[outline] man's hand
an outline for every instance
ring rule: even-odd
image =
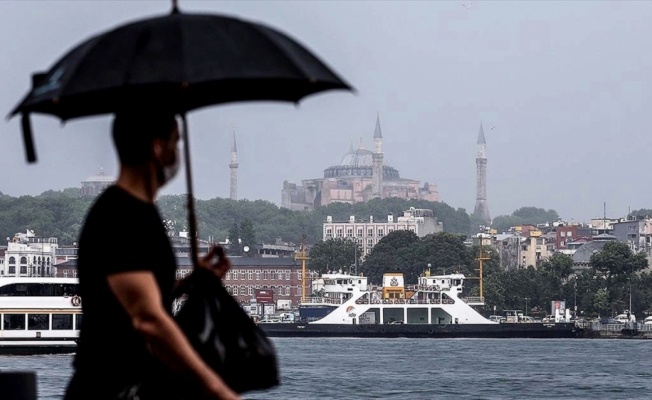
[[[230,261],[226,255],[225,251],[223,247],[218,245],[214,245],[210,250],[209,253],[199,260],[199,267],[209,269],[214,273],[221,279],[223,279],[227,272],[231,267]]]

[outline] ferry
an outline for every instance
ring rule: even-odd
[[[321,295],[307,298],[300,303],[298,321],[260,324],[261,329],[270,337],[399,337],[422,338],[560,338],[581,337],[581,331],[574,323],[562,318],[546,323],[512,323],[492,321],[481,315],[474,307],[484,305],[484,299],[479,297],[461,297],[465,278],[464,274],[453,274],[432,276],[426,271],[419,279],[417,285],[411,287],[405,286],[402,273],[384,273],[382,287],[372,287],[364,276],[339,273],[322,275],[321,279],[313,283],[313,290]]]
[[[0,277],[0,354],[24,355],[73,353],[76,351],[82,317],[81,298],[78,293],[79,283],[78,278],[40,277]]]

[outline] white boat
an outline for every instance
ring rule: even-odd
[[[405,286],[402,273],[388,273],[383,276],[383,286],[375,288],[368,284],[366,277],[340,273],[322,275],[323,286],[313,287],[313,291],[321,294],[320,296],[307,298],[299,305],[300,321],[295,323],[269,323],[260,325],[269,336],[342,336],[377,337],[576,337],[576,331],[573,323],[530,323],[526,324],[512,323],[499,323],[486,318],[472,307],[484,305],[484,299],[479,297],[461,297],[465,277],[461,274],[431,276],[427,273],[420,277],[416,286]]]
[[[78,278],[38,277],[0,277],[0,354],[36,354],[75,353],[82,315],[81,299],[78,295],[79,283]]]

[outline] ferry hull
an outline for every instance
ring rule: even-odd
[[[336,324],[298,323],[266,323],[258,325],[270,337],[356,337],[379,338],[397,338],[401,337],[410,338],[574,338],[582,336],[582,330],[576,327],[574,323],[512,323],[490,324],[452,324],[444,325],[422,324],[362,324],[356,325]]]
[[[0,340],[0,355],[33,355],[56,354],[72,354],[76,352],[77,344],[75,340],[69,339],[64,339],[62,340],[45,340],[41,341],[35,340]]]

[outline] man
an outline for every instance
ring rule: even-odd
[[[77,352],[73,364],[75,370],[64,400],[95,400],[125,398],[125,394],[141,383],[139,399],[240,399],[215,372],[207,366],[190,344],[171,315],[176,272],[175,258],[155,202],[157,191],[175,175],[179,164],[178,144],[179,138],[178,126],[173,113],[118,113],[113,120],[113,137],[120,164],[120,171],[116,184],[106,189],[90,209],[80,236],[78,266],[83,312],[83,320]],[[222,250],[213,248],[198,267],[210,268],[222,277],[231,266],[226,256],[211,262]]]

